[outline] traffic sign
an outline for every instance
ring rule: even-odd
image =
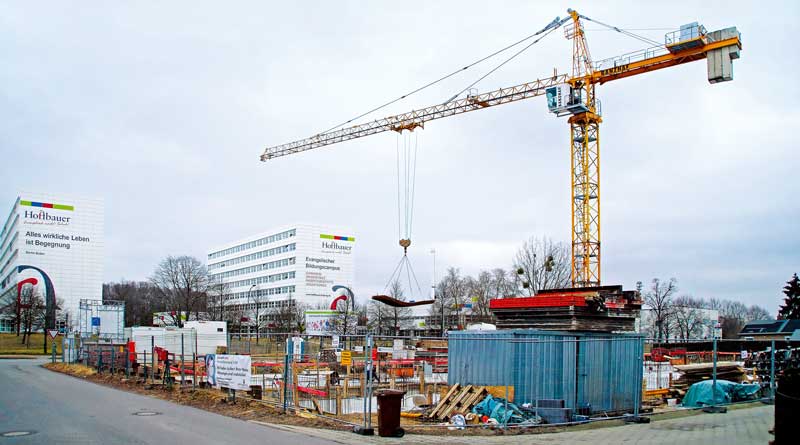
[[[49,329],[48,332],[49,336],[53,339],[55,339],[56,338],[58,334],[58,330],[56,329]]]
[[[346,366],[350,366],[352,363],[352,358],[351,351],[347,350],[341,352],[341,365]]]

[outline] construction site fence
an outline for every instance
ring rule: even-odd
[[[740,364],[746,375],[748,382],[761,384],[764,388],[763,395],[773,399],[775,389],[773,383],[786,369],[800,368],[800,342],[792,342],[785,340],[697,339],[698,340],[664,342],[649,340],[645,343],[644,366],[645,391],[668,390],[680,376],[682,367],[688,365],[729,364],[733,363]]]
[[[654,396],[666,399],[673,383],[680,377],[680,366],[735,362],[745,370],[748,381],[762,385],[761,398],[774,399],[777,379],[786,369],[800,367],[800,344],[783,341],[750,342],[717,340],[682,343],[655,342],[638,335],[577,335],[570,333],[525,336],[491,331],[484,333],[451,332],[448,337],[403,337],[360,335],[305,335],[287,334],[249,335],[228,334],[226,344],[213,352],[251,356],[250,390],[232,392],[288,411],[305,411],[350,425],[373,426],[377,420],[377,394],[386,389],[403,391],[401,426],[406,429],[451,428],[457,413],[469,418],[463,427],[486,426],[488,420],[472,413],[476,405],[490,397],[504,407],[498,426],[511,428],[587,422],[629,415],[636,416],[648,415],[643,407]],[[183,351],[156,346],[158,339],[153,336],[149,342],[90,341],[76,342],[77,354],[70,355],[71,347],[65,347],[61,362],[78,361],[101,372],[123,374],[142,383],[172,385],[183,388],[207,387],[205,355],[187,346],[187,337],[183,337]]]

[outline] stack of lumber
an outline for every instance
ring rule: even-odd
[[[678,379],[673,380],[670,390],[675,390],[681,393],[685,393],[693,383],[713,379],[713,363],[701,363],[703,364],[681,365],[675,365],[673,368],[682,374]],[[736,362],[717,362],[717,380],[726,380],[738,383],[745,381],[746,377],[745,371],[741,364]]]
[[[455,383],[434,408],[425,417],[431,420],[447,421],[453,414],[469,414],[474,406],[485,399],[489,392],[486,387],[470,385],[462,386]]]
[[[533,297],[495,299],[490,301],[490,309],[497,321],[497,327],[501,329],[531,328],[552,330],[614,332],[625,331],[634,331],[635,321],[641,309],[642,302],[638,293],[634,291],[623,291],[620,285],[585,288],[576,288],[543,290]]]
[[[447,340],[439,340],[427,339],[418,341],[416,344],[415,358],[419,361],[424,361],[430,363],[433,368],[433,372],[438,373],[447,373],[448,345]]]

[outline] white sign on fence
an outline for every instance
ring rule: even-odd
[[[334,348],[338,348],[340,343],[340,339],[338,335],[333,335],[332,338],[332,347]]]
[[[251,372],[251,357],[246,355],[234,355],[206,354],[206,370],[208,383],[216,387],[223,387],[238,390],[250,390]]]

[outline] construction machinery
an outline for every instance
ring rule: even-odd
[[[481,94],[469,94],[465,97],[452,99],[440,104],[344,128],[334,129],[300,140],[267,148],[261,156],[262,161],[388,131],[403,132],[421,128],[430,121],[538,96],[545,95],[549,111],[558,116],[568,116],[570,131],[572,210],[571,226],[572,250],[571,279],[573,287],[600,287],[601,275],[600,209],[600,146],[599,129],[602,118],[601,103],[596,94],[596,85],[703,59],[707,60],[709,83],[733,80],[732,61],[739,58],[742,46],[740,34],[734,26],[709,33],[701,24],[693,23],[681,26],[679,30],[667,33],[663,43],[640,37],[626,30],[610,26],[582,15],[572,9],[567,18],[557,18],[540,32],[548,33],[563,26],[566,38],[573,40],[571,75],[562,74]],[[595,62],[591,57],[583,24],[586,20],[627,35],[634,36],[652,45],[646,49]]]

